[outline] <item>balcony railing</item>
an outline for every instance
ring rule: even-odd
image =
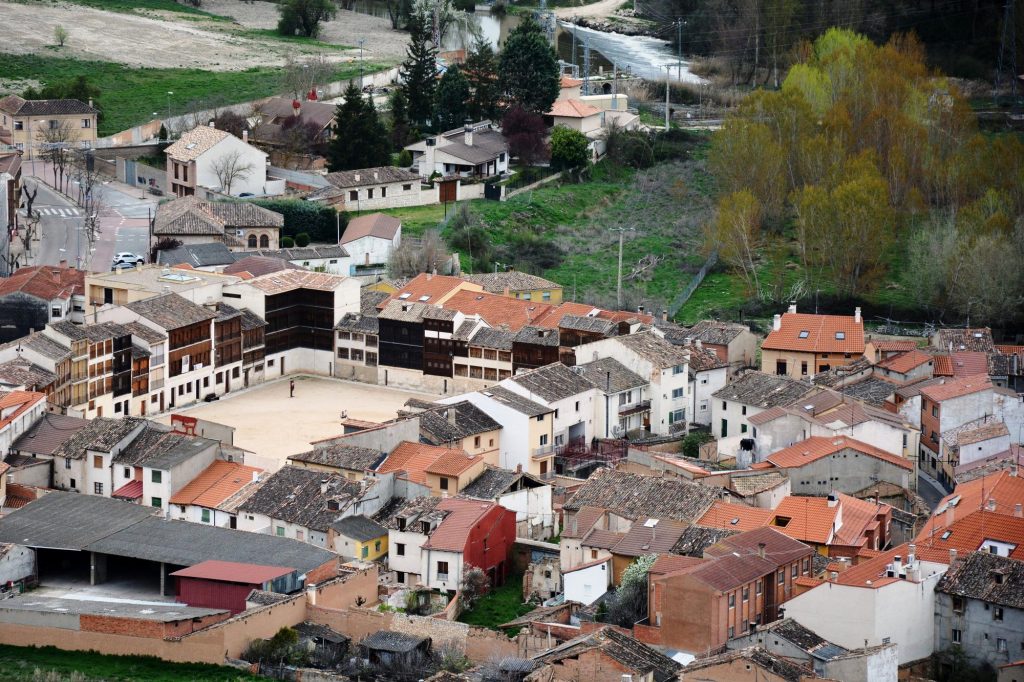
[[[160,389],[164,387],[165,381],[164,379],[154,380],[150,379],[149,386],[150,391]]]
[[[649,400],[645,400],[638,403],[627,404],[619,406],[618,414],[621,416],[626,416],[650,411],[651,401]]]
[[[553,454],[554,450],[553,446],[549,445],[545,445],[534,449],[532,455],[535,458],[545,457]]]

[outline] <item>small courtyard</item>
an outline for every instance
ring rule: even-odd
[[[234,445],[254,453],[256,457],[246,462],[275,471],[284,465],[288,456],[309,450],[310,442],[338,435],[344,431],[340,423],[343,410],[352,419],[380,422],[393,418],[409,398],[433,399],[437,396],[321,377],[294,375],[224,396],[220,400],[180,409],[177,413],[235,427]],[[289,379],[295,380],[295,396],[289,397]],[[170,413],[157,418],[162,423],[170,424]]]

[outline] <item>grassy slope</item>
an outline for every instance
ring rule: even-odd
[[[75,4],[113,12],[138,13],[143,13],[148,10],[172,12],[183,15],[183,19],[200,20],[230,21],[229,18],[207,12],[189,5],[171,0],[69,0]]]
[[[490,591],[487,595],[480,599],[472,610],[463,612],[459,617],[459,621],[467,624],[497,629],[499,625],[508,622],[528,613],[533,607],[522,602],[522,575],[510,577],[508,581],[503,585]]]
[[[236,72],[214,72],[195,69],[169,69],[135,68],[115,63],[83,61],[36,55],[15,55],[0,53],[0,72],[8,79],[35,79],[45,83],[64,81],[85,74],[101,91],[100,102],[105,113],[98,132],[103,137],[152,119],[154,111],[160,116],[166,115],[168,103],[167,91],[173,92],[172,114],[180,114],[188,102],[207,101],[227,104],[243,102],[272,95],[277,92],[281,70],[277,68],[257,68]],[[346,64],[339,67],[335,79],[342,80],[358,76],[359,64]],[[368,64],[365,69],[370,72],[379,69],[377,65]]]
[[[174,664],[153,657],[133,656],[106,656],[90,652],[64,651],[52,647],[38,648],[28,648],[0,645],[0,680],[32,680],[34,669],[59,672],[64,675],[77,671],[88,680],[155,682],[180,682],[188,680],[219,681],[252,680],[263,679],[228,667],[197,664]]]

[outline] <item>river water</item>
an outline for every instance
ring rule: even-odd
[[[671,66],[670,75],[673,80],[699,82],[700,78],[688,72],[688,64],[684,59],[681,71],[677,68],[678,59],[667,41],[658,38],[607,33],[559,22],[555,31],[555,42],[558,55],[564,62],[577,65],[582,73],[584,66],[584,42],[589,39],[591,51],[591,75],[610,72],[614,66],[620,70],[651,79],[664,79],[667,66]],[[508,34],[521,21],[517,15],[496,16],[485,10],[478,10],[475,15],[481,36],[497,49],[503,43]],[[386,18],[387,10],[384,0],[356,0],[352,6],[353,11]],[[444,41],[445,49],[467,48],[472,39],[464,39],[460,36],[450,35]]]

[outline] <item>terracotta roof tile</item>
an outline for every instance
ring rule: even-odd
[[[931,385],[921,389],[921,394],[934,402],[938,402],[961,397],[986,390],[991,389],[992,385],[986,373],[973,376],[958,378]]]
[[[799,467],[803,465],[834,454],[846,449],[885,461],[908,470],[913,470],[913,463],[904,458],[863,442],[844,436],[838,436],[831,438],[814,436],[769,455],[767,461],[776,467],[783,468]]]
[[[517,331],[526,325],[542,324],[541,319],[553,308],[550,304],[527,301],[481,291],[463,290],[456,293],[443,303],[445,308],[461,311],[465,315],[479,315],[491,328],[504,326],[511,331]],[[468,286],[479,286],[467,282]],[[545,321],[544,326],[551,328]]]
[[[878,363],[878,366],[891,371],[899,373],[906,373],[922,365],[932,362],[933,356],[917,350],[912,350],[886,359]]]
[[[390,241],[395,237],[401,227],[401,221],[391,216],[379,212],[360,216],[350,220],[342,236],[341,243],[343,245],[364,237],[371,236]],[[417,176],[416,182],[420,181]]]
[[[767,525],[773,516],[772,510],[749,506],[742,504],[732,504],[718,500],[696,523],[702,526],[735,530],[740,532],[750,530]]]
[[[7,426],[39,403],[46,400],[46,396],[41,393],[17,390],[0,394],[0,429]]]
[[[561,99],[554,102],[551,109],[546,115],[554,117],[569,118],[584,118],[595,115],[600,114],[601,110],[591,105],[576,99]]]
[[[909,543],[898,546],[851,567],[840,573],[834,582],[838,584],[876,589],[901,580],[897,578],[890,578],[886,576],[887,566],[892,563],[894,557],[899,556],[906,559],[910,553]],[[938,551],[929,547],[925,547],[918,543],[916,549],[916,558],[920,560],[948,565],[948,551]]]
[[[917,342],[909,340],[875,340],[871,342],[876,350],[883,352],[907,352],[917,349]]]
[[[233,462],[217,460],[189,483],[171,497],[170,504],[193,505],[209,508],[215,508],[247,486],[254,482],[254,475],[262,474],[262,469]]]
[[[207,126],[198,126],[193,129],[182,134],[180,138],[164,150],[169,157],[176,160],[186,162],[194,160],[231,135],[226,131]]]
[[[421,273],[400,288],[387,299],[378,304],[378,309],[383,309],[389,300],[399,300],[409,302],[429,303],[435,305],[439,305],[452,296],[454,292],[461,290],[470,291],[483,291],[478,285],[468,282],[460,278],[426,273]],[[460,307],[446,306],[453,310],[463,310]],[[467,314],[471,313],[464,310],[462,311]],[[426,296],[427,300],[421,300]]]
[[[481,462],[481,456],[470,456],[463,450],[459,449],[457,450],[451,449],[446,452],[436,459],[426,470],[429,473],[445,476],[458,476],[475,465]]]
[[[961,554],[980,550],[987,539],[1015,545],[1009,556],[1015,559],[1024,559],[1024,518],[986,511],[975,511],[971,513],[965,510],[951,525],[937,525],[927,526],[917,537],[915,541],[919,545],[946,552],[953,548]]]
[[[68,299],[73,295],[84,295],[84,271],[73,268],[57,266],[32,266],[21,268],[8,278],[0,279],[0,297],[16,292],[24,293],[48,301],[59,299]]]
[[[483,517],[494,509],[500,509],[508,514],[507,510],[494,503],[454,498],[443,499],[436,508],[448,513],[430,536],[423,548],[460,552],[464,550],[471,530]]]
[[[859,322],[852,316],[817,315],[802,313],[786,313],[781,316],[781,329],[771,331],[761,346],[765,349],[782,350],[816,353],[840,353],[863,354],[865,348],[863,320]]]
[[[241,563],[216,560],[208,560],[169,574],[176,577],[196,578],[217,581],[250,584],[261,584],[291,573],[296,569],[286,567]]]
[[[419,483],[426,483],[426,472],[442,457],[449,456],[453,453],[472,463],[472,461],[463,450],[453,450],[448,448],[404,441],[395,448],[389,455],[377,468],[378,473],[388,473],[398,471],[405,471],[409,480]],[[455,460],[448,457],[443,464],[444,468],[455,469],[454,464]],[[456,475],[462,471],[451,474]]]

